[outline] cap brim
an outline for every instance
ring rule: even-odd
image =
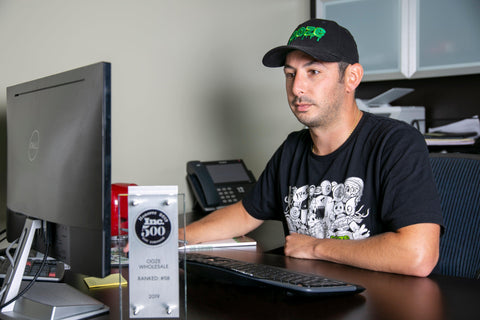
[[[318,47],[315,53],[311,47],[307,47],[291,45],[283,45],[270,50],[263,56],[262,63],[267,67],[281,67],[285,65],[286,57],[291,51],[299,50],[309,55],[318,60],[329,62],[337,62],[342,60],[339,57],[327,51],[318,52]]]

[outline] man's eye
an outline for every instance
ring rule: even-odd
[[[286,80],[287,79],[293,79],[295,78],[295,74],[293,73],[285,73]]]
[[[317,70],[313,70],[313,69],[309,71],[310,74],[315,75],[319,74],[321,72]]]

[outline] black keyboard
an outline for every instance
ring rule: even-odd
[[[37,281],[48,281],[57,282],[63,279],[66,265],[60,261],[49,258],[46,262],[37,279]],[[33,257],[28,257],[26,265],[23,280],[32,280],[37,272],[40,268],[42,263],[43,258]],[[0,261],[0,279],[4,279],[10,265],[10,261],[3,257]]]
[[[225,280],[230,283],[259,285],[265,287],[275,287],[286,290],[286,292],[293,293],[313,295],[323,294],[324,295],[346,293],[357,293],[363,291],[364,287],[349,283],[324,277],[316,274],[304,273],[291,270],[279,267],[235,260],[230,258],[219,257],[196,253],[186,253],[187,271],[187,275],[191,271],[210,276],[216,280]],[[183,255],[180,253],[180,260],[183,261]]]

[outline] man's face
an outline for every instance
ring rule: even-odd
[[[291,109],[294,114],[301,123],[311,128],[318,127],[325,127],[334,123],[339,120],[345,93],[343,81],[340,81],[338,62],[321,62],[300,51],[293,51],[287,55],[284,70],[286,81],[286,88],[288,101]]]

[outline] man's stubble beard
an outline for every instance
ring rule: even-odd
[[[295,108],[290,108],[299,122],[309,128],[327,127],[338,119],[339,115],[339,109],[338,100],[334,100],[334,102],[322,102],[320,105],[313,100],[306,98],[299,100],[301,101],[311,103],[311,109],[306,112],[294,112]],[[313,116],[307,116],[307,113],[315,110],[310,110],[313,108],[318,110]],[[297,101],[297,97],[292,102],[292,106]]]

